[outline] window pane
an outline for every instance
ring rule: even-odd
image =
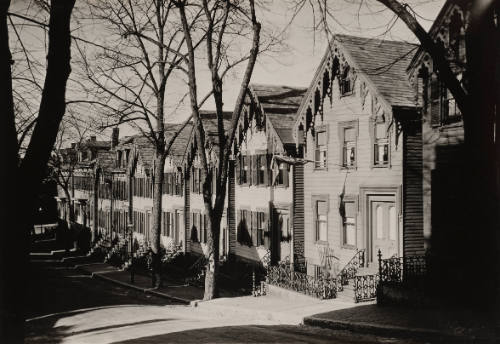
[[[355,235],[356,228],[355,227],[355,222],[354,218],[346,218],[345,229],[345,244],[355,246],[356,242]]]
[[[344,135],[344,141],[346,142],[355,141],[355,132],[354,128],[345,128]]]
[[[353,202],[345,202],[345,211],[346,217],[350,218],[354,218],[356,213],[355,207],[355,203]]]
[[[384,237],[383,230],[383,209],[379,204],[376,209],[376,234],[378,239],[382,239]]]
[[[318,224],[318,240],[322,241],[326,241],[327,239],[327,225],[326,221],[320,221]]]
[[[382,139],[386,138],[386,132],[385,123],[379,123],[375,125],[375,138],[378,139]]]
[[[319,215],[325,215],[325,219],[326,218],[327,210],[327,202],[325,201],[317,201],[317,210],[318,218],[322,216]]]
[[[317,133],[317,144],[318,146],[322,145],[326,145],[326,132],[324,131]]]
[[[390,240],[397,240],[397,221],[396,210],[394,206],[391,206],[389,209],[389,234]]]

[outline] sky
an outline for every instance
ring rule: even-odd
[[[284,34],[283,44],[278,51],[259,56],[250,83],[296,86],[308,86],[325,52],[327,41],[323,32],[312,29],[315,23],[311,8],[307,3],[294,18],[293,15],[296,11],[292,8],[292,3],[299,0],[259,0],[262,5],[257,12],[257,18],[265,29]],[[363,0],[361,7],[358,0],[328,0],[332,15],[329,26],[332,32],[382,39],[416,42],[415,37],[400,20],[394,21],[394,15],[375,0]],[[189,99],[185,96],[183,104],[179,107],[178,102],[187,91],[186,79],[181,77],[171,83],[167,91],[167,122],[178,122],[190,116]],[[425,29],[429,29],[445,0],[408,0],[407,2],[415,12],[416,18]],[[239,86],[246,64],[242,64],[224,79],[224,110],[232,110],[239,90]],[[37,33],[24,27],[21,33],[26,46],[39,46],[33,56],[40,58],[42,66],[45,54],[43,54],[44,38],[43,33]],[[200,99],[210,88],[210,79],[206,69],[202,67],[198,71],[198,85]],[[89,39],[98,41],[106,38],[106,30],[97,25],[91,26],[87,25],[84,34]],[[14,0],[10,10],[23,13],[27,7],[32,6],[33,0]],[[126,125],[120,125],[120,136],[130,135],[136,132]],[[92,132],[103,139],[109,139],[110,130]],[[66,98],[78,97],[77,90],[69,87]],[[210,100],[204,104],[203,109],[209,110],[214,109],[214,103]],[[13,45],[19,46],[15,36],[11,33],[11,50]],[[85,118],[87,110],[80,106],[78,110],[81,114],[81,118]],[[76,27],[82,23],[71,23]]]

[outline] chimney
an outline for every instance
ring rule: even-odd
[[[96,142],[96,136],[90,136],[90,142]]]
[[[111,140],[111,148],[115,148],[118,144],[119,136],[119,129],[120,128],[116,127],[114,128],[113,128]]]

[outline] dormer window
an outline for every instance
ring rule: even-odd
[[[339,83],[340,81],[340,94],[343,95],[347,95],[351,94],[353,90],[353,86],[351,78],[351,73],[350,68],[349,66],[345,66],[341,73]]]

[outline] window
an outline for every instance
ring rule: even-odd
[[[127,166],[129,161],[130,155],[130,149],[126,149],[128,150],[125,150],[125,166]]]
[[[356,246],[356,211],[355,202],[345,202],[345,218],[343,221],[343,244],[347,246]]]
[[[316,134],[315,158],[315,168],[326,168],[327,166],[327,132],[325,131],[318,131]]]
[[[199,222],[199,214],[195,213],[192,213],[192,220],[191,237],[191,241],[194,242],[199,242],[198,234]]]
[[[341,77],[339,81],[340,83],[340,94],[342,95],[346,95],[351,94],[353,90],[351,77],[350,68],[349,66],[345,66],[341,75]]]
[[[389,163],[389,143],[386,132],[386,128],[385,123],[375,123],[374,127],[374,131],[373,164],[376,166],[387,166]]]
[[[257,183],[255,184],[262,185],[266,185],[267,183],[267,159],[266,155],[257,155],[256,159],[257,171],[256,170],[257,176]]]
[[[251,217],[248,210],[240,210],[238,216],[239,217],[237,229],[237,240],[240,244],[250,246],[248,247],[252,246],[252,240],[250,230],[251,230],[250,223],[250,217]]]
[[[461,114],[451,93],[446,87],[444,82],[440,79],[438,75],[433,73],[430,80],[431,105],[430,109],[431,119],[431,125],[438,125],[450,123],[458,121],[461,119]]]
[[[240,158],[241,165],[240,172],[240,182],[241,184],[245,184],[249,183],[249,157],[245,155],[241,155]]]
[[[201,169],[199,168],[193,168],[193,175],[192,179],[193,181],[193,185],[192,192],[195,193],[201,193]]]
[[[327,241],[327,223],[328,205],[327,201],[316,201],[316,241]]]
[[[263,212],[258,212],[256,213],[257,229],[257,246],[263,245],[264,243],[265,220],[265,213]]]
[[[280,185],[288,187],[288,164],[283,162],[280,162],[278,168],[278,173],[276,181],[277,185]]]
[[[347,128],[343,128],[343,147],[342,160],[343,158],[342,165],[344,167],[351,168],[356,166],[356,133],[354,127],[349,127]]]
[[[173,232],[172,233],[173,223],[173,217],[171,212],[167,212],[166,215],[167,215],[166,217],[167,221],[166,234],[169,237],[171,237]]]
[[[445,86],[444,82],[440,83],[441,88],[440,92],[441,104],[441,123],[447,123],[456,121],[460,119],[461,113],[450,91]]]

